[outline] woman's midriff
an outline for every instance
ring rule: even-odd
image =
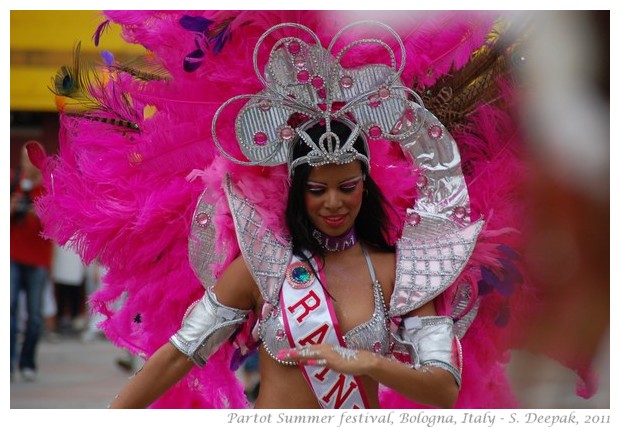
[[[303,409],[319,408],[319,405],[300,369],[296,366],[286,366],[277,362],[266,353],[261,346],[260,351],[260,373],[261,377],[259,395],[255,403],[255,408],[272,409],[290,409],[294,408]],[[378,408],[378,384],[368,377],[360,377],[371,408]]]

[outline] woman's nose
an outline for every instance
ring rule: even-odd
[[[342,204],[342,200],[336,191],[328,191],[326,194],[326,198],[324,204],[326,208],[333,209],[339,209]]]

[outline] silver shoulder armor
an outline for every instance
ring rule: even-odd
[[[211,290],[207,290],[202,298],[189,307],[183,320],[181,328],[170,338],[170,342],[183,353],[189,357],[200,367],[204,366],[207,360],[235,331],[240,325],[244,323],[250,310],[242,310],[228,307],[218,302],[216,297]]]
[[[277,306],[279,302],[280,291],[292,254],[292,245],[289,239],[280,238],[271,230],[267,227],[261,215],[255,206],[238,190],[228,174],[223,185],[232,215],[239,246],[245,261],[265,301]]]
[[[426,366],[436,366],[448,371],[453,375],[459,387],[461,386],[462,354],[459,340],[455,334],[452,318],[444,316],[431,316],[419,317],[406,317],[397,332],[393,334],[395,341],[394,353],[397,357],[404,354],[409,355],[411,364],[417,369]]]

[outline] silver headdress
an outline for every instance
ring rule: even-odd
[[[362,21],[346,26],[336,34],[327,48],[323,48],[316,34],[303,25],[292,23],[276,25],[264,33],[258,41],[253,54],[254,68],[265,89],[256,94],[236,96],[225,102],[218,110],[213,118],[212,131],[215,144],[225,157],[239,164],[271,166],[288,163],[290,173],[297,166],[304,163],[314,166],[331,163],[342,164],[358,159],[369,165],[367,154],[360,153],[352,146],[358,137],[362,137],[365,146],[367,138],[399,141],[403,145],[411,141],[424,124],[425,111],[421,98],[413,91],[402,84],[400,76],[405,64],[405,49],[402,41],[395,31],[383,23],[372,21]],[[235,122],[235,134],[241,151],[247,160],[232,155],[219,143],[217,122],[224,110],[241,101],[246,101],[237,114]],[[336,52],[335,47],[345,33],[362,25],[366,33],[373,29],[390,37],[392,46],[397,45],[400,52],[399,62],[395,52],[387,41],[376,38],[363,38],[351,42]],[[259,54],[261,46],[273,32],[291,28],[310,37],[311,41],[307,42],[300,37],[281,37],[274,43],[262,74],[259,67]],[[343,142],[329,127],[332,121],[342,122],[352,131],[348,139]],[[342,63],[355,50],[361,50],[366,62],[360,66],[346,68]],[[301,140],[310,147],[310,152],[301,158],[291,159],[292,144]],[[316,142],[305,132],[318,123],[325,125],[326,131]],[[384,58],[386,63],[374,62],[374,58]]]

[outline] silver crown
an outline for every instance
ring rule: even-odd
[[[356,160],[361,160],[370,170],[370,163],[367,156],[368,148],[366,139],[362,137],[364,148],[364,153],[358,152],[353,146],[360,134],[360,126],[345,118],[339,118],[338,121],[349,128],[350,134],[344,144],[336,133],[331,130],[331,120],[325,123],[326,130],[319,138],[316,143],[306,131],[321,121],[314,120],[303,125],[296,130],[302,142],[309,146],[311,150],[305,155],[293,159],[293,151],[290,151],[289,170],[291,172],[299,165],[306,163],[312,166],[318,166],[328,164],[346,164]]]
[[[404,145],[413,139],[424,123],[425,110],[421,98],[413,91],[402,84],[400,77],[405,64],[405,50],[402,40],[391,27],[377,21],[362,21],[348,25],[336,34],[327,48],[323,48],[316,34],[303,25],[292,23],[279,24],[266,31],[257,42],[253,55],[254,69],[265,89],[258,93],[233,97],[220,106],[213,118],[212,131],[214,142],[223,155],[237,164],[271,166],[288,163],[290,173],[298,165],[307,163],[313,166],[331,163],[342,164],[357,159],[369,164],[367,156],[358,152],[352,145],[360,135],[366,144],[366,138],[398,141]],[[245,159],[233,155],[223,147],[218,136],[218,120],[226,110],[243,101],[244,105],[239,108],[234,125],[237,142]],[[364,38],[352,41],[335,53],[335,47],[344,34],[362,25],[365,31],[379,31],[395,40],[400,52],[400,62],[388,42],[377,38]],[[309,37],[311,42],[304,41],[301,37],[288,36],[277,39],[272,48],[262,74],[259,67],[259,56],[261,46],[272,32],[292,29]],[[340,121],[351,129],[351,136],[343,143],[330,127],[330,121]],[[367,62],[360,66],[344,68],[342,60],[359,49]],[[301,158],[290,159],[292,144],[300,139],[311,148],[310,152]],[[327,131],[314,142],[305,131],[323,120]],[[386,59],[385,63],[373,62],[369,57]],[[378,49],[379,53],[370,54],[363,49]]]

